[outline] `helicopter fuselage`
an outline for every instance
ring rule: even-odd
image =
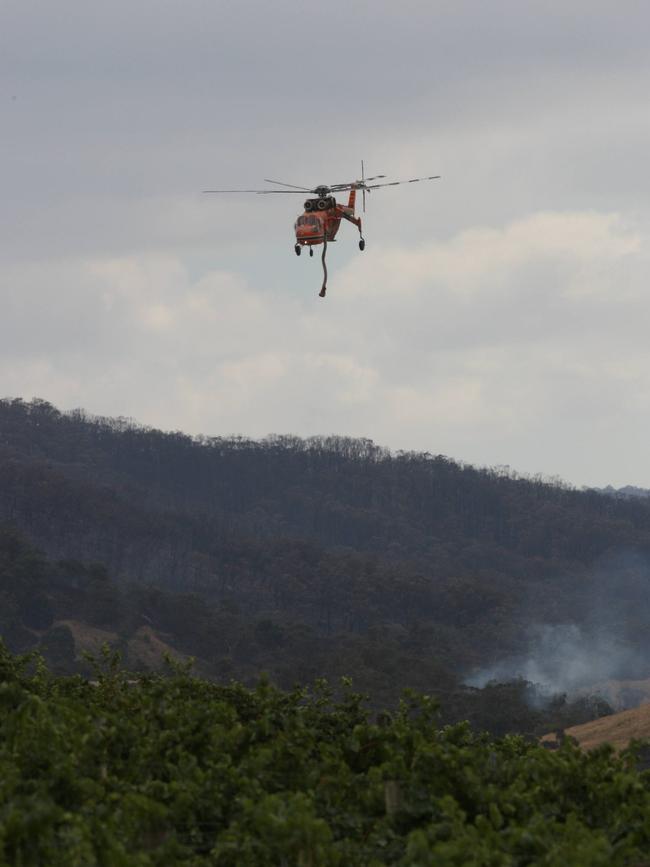
[[[297,245],[304,246],[313,246],[328,242],[334,241],[342,219],[352,222],[361,230],[361,219],[355,217],[355,204],[356,190],[351,190],[347,207],[339,204],[332,195],[323,195],[316,198],[305,200],[304,211],[297,219],[294,226]]]

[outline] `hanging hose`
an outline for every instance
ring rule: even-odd
[[[324,237],[322,258],[323,274],[324,274],[322,287],[319,294],[319,297],[325,297],[326,293],[327,285],[327,268],[325,259],[326,255],[327,247],[327,236],[325,232],[323,237]]]

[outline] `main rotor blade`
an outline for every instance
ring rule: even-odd
[[[243,193],[266,194],[298,194],[304,195],[305,192],[312,192],[307,190],[250,190],[236,189],[234,190],[204,190],[203,193]]]
[[[362,189],[367,182],[378,179],[384,178],[387,176],[383,174],[351,182],[336,184],[330,186],[330,190],[339,192],[341,191],[355,188]]]
[[[426,177],[418,178],[401,181],[398,181],[381,184],[374,184],[369,186],[368,189],[374,189],[384,187],[411,183],[428,180],[440,178],[442,176],[428,176]]]
[[[385,177],[385,175],[378,175],[361,181],[356,181],[348,183],[331,185],[329,188],[330,192],[342,192],[348,190],[357,189],[368,190],[435,179],[439,179],[442,176],[428,176],[400,181],[396,181],[378,184],[369,184],[366,182]],[[213,190],[204,190],[203,193],[215,193],[219,194],[226,193],[279,194],[304,194],[306,193],[315,194],[317,190],[288,184],[283,185],[291,187],[291,189],[278,190],[269,189],[263,190],[245,189]],[[281,182],[265,179],[266,182],[278,184],[284,184]]]
[[[204,193],[259,193],[263,191],[255,190],[232,189],[230,190],[207,190],[201,191]]]
[[[289,187],[307,192],[314,192],[310,189],[305,187],[283,182],[279,182],[274,180],[268,179],[264,179],[265,182],[276,184],[282,186]]]

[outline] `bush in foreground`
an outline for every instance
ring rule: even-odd
[[[512,735],[497,741],[473,733],[466,723],[438,730],[435,703],[424,696],[405,698],[398,712],[371,720],[361,698],[347,687],[336,702],[325,684],[285,693],[262,681],[253,691],[236,684],[225,687],[195,678],[178,667],[167,676],[144,676],[132,681],[107,654],[94,682],[51,676],[41,664],[0,651],[0,863],[8,865],[107,865],[216,865],[226,867],[294,865],[301,867],[400,865],[411,867],[500,867],[523,865],[606,867],[636,864],[650,849],[650,781],[636,770],[633,753],[617,757],[607,748],[585,755],[568,742],[554,753]]]

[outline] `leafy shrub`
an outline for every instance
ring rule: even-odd
[[[175,666],[165,675],[146,675],[134,680],[108,650],[95,666],[94,680],[50,676],[39,659],[13,657],[0,646],[0,864],[129,867],[180,865],[334,867],[396,865],[408,867],[507,867],[518,865],[617,867],[632,864],[650,850],[650,780],[636,770],[633,752],[617,757],[607,747],[586,755],[568,741],[555,753],[517,736],[494,740],[462,724],[439,729],[436,703],[426,696],[406,695],[396,713],[372,718],[347,682],[337,700],[325,683],[284,693],[263,680],[252,690],[235,683],[224,687],[193,677],[188,668]]]

